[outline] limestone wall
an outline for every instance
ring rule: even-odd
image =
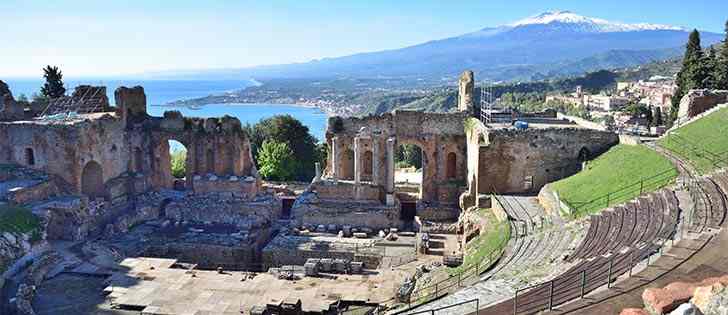
[[[484,135],[484,139],[478,139],[477,180],[477,189],[480,194],[494,192],[505,193],[537,192],[545,184],[573,174],[580,170],[583,160],[593,158],[620,142],[616,133],[580,128],[559,128],[518,130],[510,129],[488,129]]]
[[[728,90],[715,90],[699,89],[697,90],[690,90],[680,101],[678,114],[677,116],[680,121],[686,121],[720,104],[728,102]]]

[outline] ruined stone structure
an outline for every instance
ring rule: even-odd
[[[0,163],[21,165],[56,176],[68,193],[85,195],[93,199],[101,198],[108,201],[125,201],[125,197],[156,188],[172,188],[172,181],[168,140],[176,140],[184,144],[188,151],[186,185],[190,190],[202,193],[225,191],[253,197],[258,191],[259,179],[252,160],[249,142],[242,130],[240,122],[233,117],[211,118],[186,118],[177,112],[166,112],[164,117],[151,117],[146,114],[146,98],[141,87],[130,89],[123,87],[116,91],[117,112],[96,112],[60,121],[45,119],[21,120],[7,120],[0,123]],[[86,90],[97,89],[105,93],[105,88],[82,86],[70,98],[90,93]],[[105,94],[92,103],[99,102],[99,109],[109,109]],[[195,184],[196,180],[200,182],[199,189]],[[210,174],[203,180],[202,175]]]
[[[699,89],[697,90],[691,90],[681,99],[677,116],[679,121],[684,122],[720,104],[728,103],[728,90],[717,90]]]
[[[376,227],[397,226],[411,219],[405,208],[406,203],[416,202],[416,215],[425,220],[434,221],[451,220],[458,217],[460,211],[476,205],[479,195],[491,193],[513,193],[536,192],[547,183],[573,174],[579,170],[583,162],[596,156],[618,142],[618,135],[609,132],[584,128],[572,122],[556,118],[554,113],[508,115],[508,123],[486,125],[481,122],[473,93],[475,80],[472,71],[465,71],[459,80],[458,113],[431,113],[403,111],[361,118],[330,118],[326,138],[330,150],[323,178],[312,183],[307,193],[294,205],[294,217],[302,224],[346,224],[353,223]],[[422,184],[415,198],[394,186],[394,170],[395,150],[399,144],[414,144],[422,149]],[[532,123],[533,127],[523,130],[512,127],[515,120]]]

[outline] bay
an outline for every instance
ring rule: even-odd
[[[120,86],[132,87],[138,85],[144,87],[147,98],[149,115],[160,116],[167,110],[179,110],[183,115],[191,117],[216,117],[228,115],[238,118],[242,124],[254,124],[261,120],[275,115],[288,114],[296,118],[309,128],[312,134],[321,141],[324,137],[327,120],[326,114],[317,108],[305,107],[292,104],[210,104],[194,110],[186,107],[168,106],[160,106],[170,102],[220,94],[241,89],[256,84],[251,80],[115,80],[93,79],[69,79],[64,82],[69,94],[72,93],[74,87],[83,84],[102,85],[107,87],[107,95],[113,106],[114,102],[114,90]],[[38,93],[43,80],[11,79],[6,81],[16,99],[22,94],[30,98],[34,93]]]

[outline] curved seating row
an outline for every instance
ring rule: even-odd
[[[588,259],[619,251],[627,247],[633,247],[647,243],[653,243],[657,240],[667,238],[674,231],[679,213],[678,201],[670,190],[660,190],[623,205],[617,206],[611,209],[590,217],[590,225],[584,240],[568,260]]]

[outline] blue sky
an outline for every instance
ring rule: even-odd
[[[171,1],[58,1],[0,0],[1,38],[0,77],[38,76],[42,67],[47,64],[59,65],[67,76],[102,76],[125,75],[157,70],[222,68],[309,61],[316,58],[342,56],[354,53],[397,48],[474,31],[484,27],[504,24],[549,10],[569,10],[582,15],[630,23],[644,22],[667,24],[717,32],[721,32],[728,15],[728,0],[694,1],[657,0],[567,1],[486,1],[372,0],[360,1],[312,0],[280,1],[272,0],[250,1],[179,0]]]

